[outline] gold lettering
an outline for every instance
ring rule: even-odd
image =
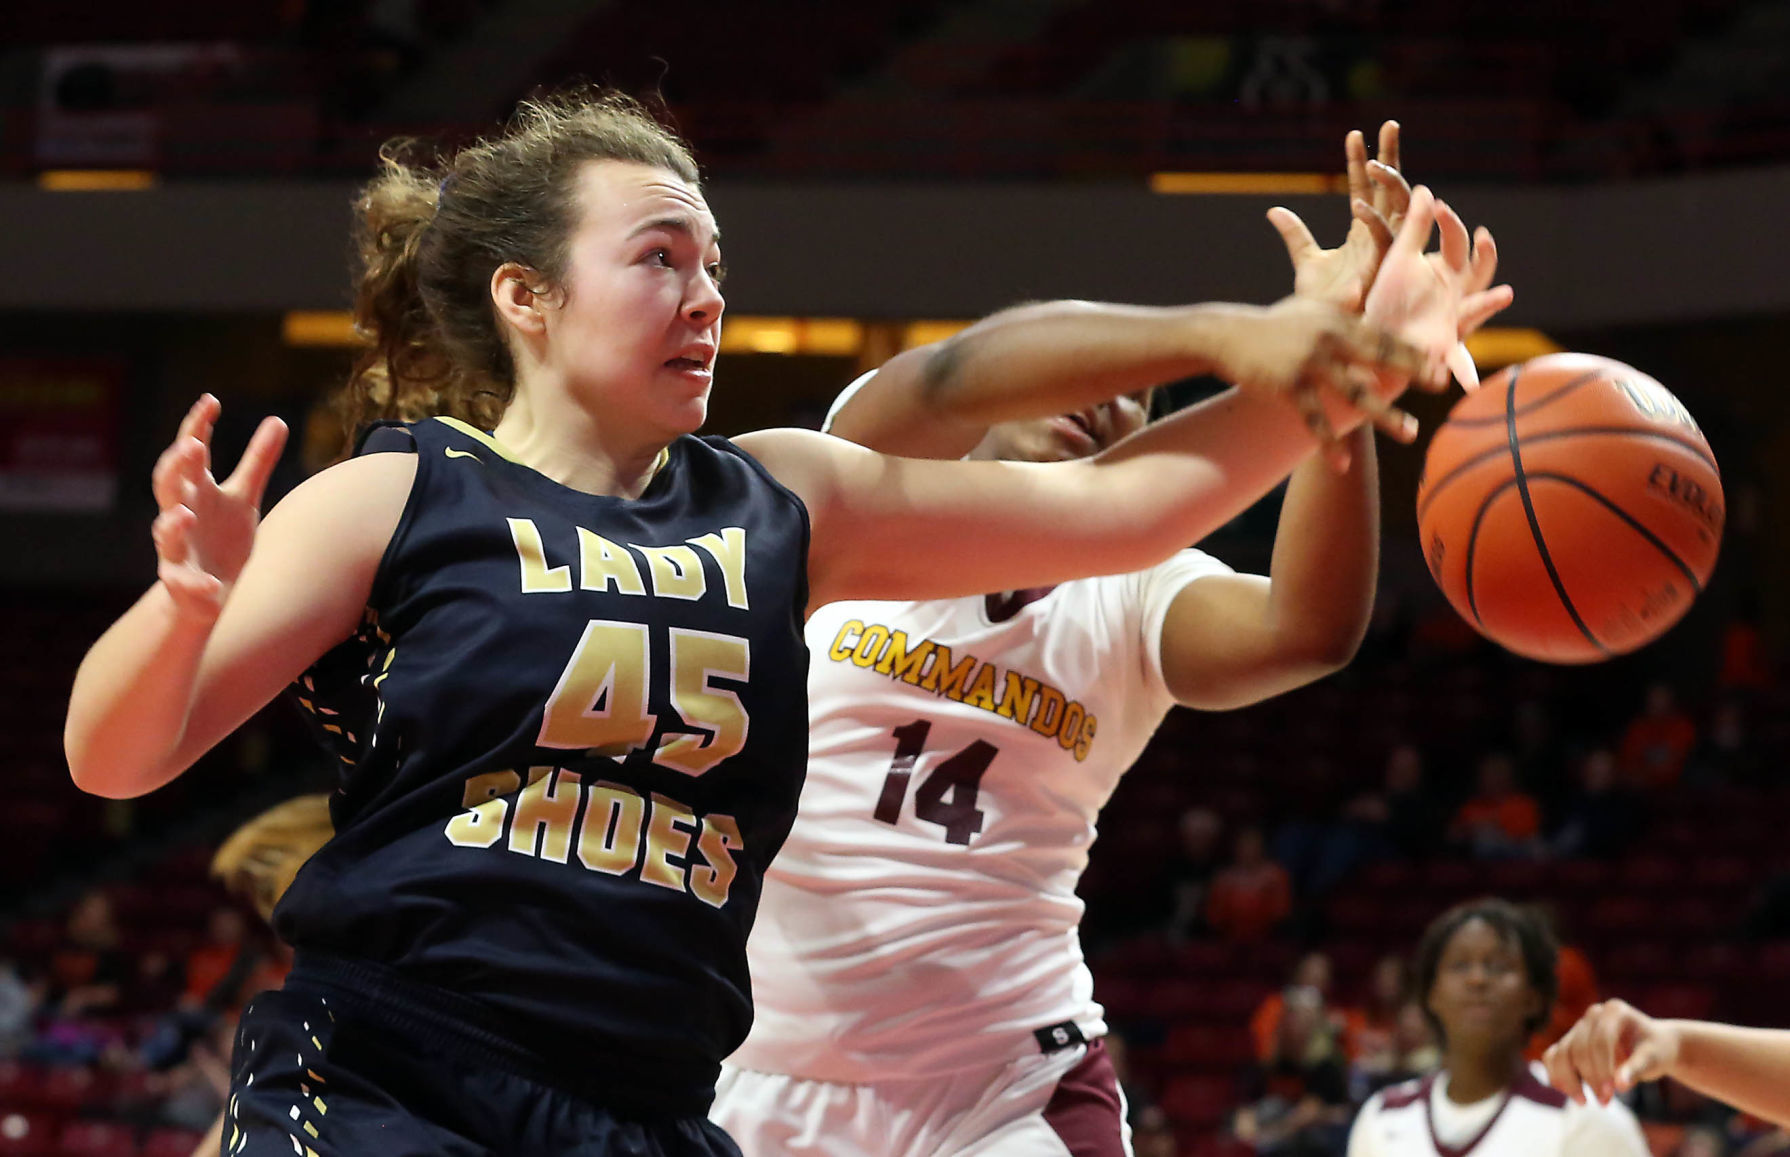
[[[962,697],[963,703],[988,711],[995,711],[997,704],[994,695],[996,670],[993,664],[984,662],[977,672],[972,685]]]
[[[1005,690],[998,708],[998,714],[1023,725],[1028,722],[1035,696],[1039,686],[1038,681],[1009,670],[1005,676]]]
[[[865,624],[860,620],[853,619],[845,622],[841,627],[828,654],[833,661],[842,662],[849,658],[855,645],[856,636],[864,629]]]
[[[528,785],[519,795],[510,829],[509,850],[529,856],[536,854],[536,835],[541,834],[539,857],[558,863],[567,862],[581,797],[580,776],[567,770],[539,766],[530,768]]]
[[[878,654],[890,636],[889,628],[879,624],[871,624],[864,631],[860,640],[851,655],[851,661],[856,667],[868,669],[875,663]]]
[[[720,909],[726,902],[738,868],[730,852],[743,850],[744,844],[735,818],[725,815],[710,815],[703,818],[698,850],[707,862],[708,868],[692,866],[689,872],[689,890],[699,899],[713,907]]]
[[[687,541],[707,552],[716,562],[722,571],[727,599],[730,606],[742,610],[749,610],[748,593],[745,580],[746,554],[746,531],[739,527],[726,527],[718,534],[712,532]]]
[[[580,526],[577,530],[580,551],[581,589],[594,591],[607,590],[612,584],[617,593],[628,595],[646,595],[646,589],[635,560],[625,547],[616,544]]]
[[[509,807],[502,797],[517,791],[522,783],[516,771],[506,769],[473,776],[466,781],[462,806],[470,810],[456,816],[448,822],[444,833],[453,845],[465,847],[490,847],[500,839]]]
[[[972,655],[967,655],[958,665],[952,666],[953,655],[949,647],[937,645],[934,655],[934,662],[920,685],[922,689],[955,699],[961,699],[963,690],[978,660]]]
[[[1079,761],[1085,760],[1097,733],[1097,717],[1090,713],[1086,717],[1080,737],[1074,748],[1075,758]]]
[[[1057,735],[1058,744],[1066,750],[1072,749],[1078,742],[1085,715],[1085,708],[1077,701],[1070,701],[1063,714],[1062,724]]]
[[[750,643],[743,638],[672,627],[669,632],[670,661],[673,673],[672,703],[686,726],[703,734],[682,734],[663,738],[653,762],[693,776],[700,775],[744,748],[750,720],[736,692],[710,683],[716,677],[744,682],[750,677]]]
[[[674,857],[681,859],[687,855],[691,837],[697,822],[693,812],[683,804],[657,793],[652,793],[650,817],[648,821],[645,857],[641,870],[641,880],[670,890],[683,891],[685,880],[682,866],[671,863]]]
[[[906,634],[900,630],[891,630],[889,644],[883,651],[881,659],[877,662],[875,670],[879,673],[912,685],[918,685],[921,671],[934,648],[934,642],[925,639],[911,653],[906,649]]]
[[[521,572],[521,590],[523,594],[568,592],[572,589],[569,565],[565,565],[549,568],[546,563],[544,544],[538,528],[531,519],[508,518],[507,522],[519,557]]]
[[[699,557],[688,545],[661,547],[635,547],[647,558],[655,596],[687,600],[699,600],[706,591],[706,576]]]
[[[589,801],[580,830],[578,844],[578,860],[587,868],[613,875],[624,875],[634,867],[639,857],[646,801],[630,788],[599,780],[588,791]]]
[[[1036,718],[1031,724],[1032,730],[1047,737],[1056,737],[1062,722],[1065,697],[1051,685],[1045,684],[1040,687],[1040,706]]]
[[[656,727],[656,718],[648,712],[648,647],[646,624],[593,620],[588,625],[544,710],[538,746],[559,749],[587,749],[616,759],[646,744]]]

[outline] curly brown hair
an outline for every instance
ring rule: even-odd
[[[356,202],[356,248],[360,266],[354,310],[355,330],[370,344],[355,365],[339,405],[351,444],[357,430],[378,418],[411,421],[434,414],[452,415],[486,430],[494,427],[514,392],[514,367],[489,295],[493,271],[512,262],[536,273],[543,290],[561,283],[568,241],[576,225],[576,180],[585,163],[606,159],[662,167],[694,186],[700,176],[689,147],[635,99],[611,89],[581,87],[524,101],[503,131],[444,156],[412,138],[389,141],[380,152],[382,172],[363,189]]]

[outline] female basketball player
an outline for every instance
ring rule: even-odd
[[[809,607],[847,597],[939,597],[1148,565],[1239,512],[1309,453],[1315,440],[1283,397],[1303,377],[1380,412],[1414,372],[1439,377],[1474,270],[1463,251],[1425,257],[1427,192],[1393,250],[1399,273],[1364,323],[1302,301],[1262,311],[1220,307],[1167,326],[1246,389],[1142,433],[1086,463],[907,462],[803,431],[699,441],[722,311],[718,234],[686,148],[620,97],[535,102],[511,129],[427,173],[392,159],[362,198],[365,260],[357,316],[376,345],[356,384],[390,413],[433,401],[447,416],[376,430],[360,455],[317,474],[259,522],[257,505],[284,431],[266,422],[227,481],[213,482],[207,447],[218,404],[202,398],[156,467],[158,582],[88,653],[72,696],[65,742],[76,783],[108,797],[141,794],[171,779],[288,684],[347,769],[332,806],[337,834],[300,872],[281,903],[275,927],[299,952],[287,987],[253,1002],[240,1026],[225,1147],[234,1154],[727,1153],[734,1148],[705,1117],[720,1059],[741,1041],[750,1018],[744,947],[764,870],[792,824],[807,744],[802,619]]]
[[[1415,968],[1419,997],[1443,1048],[1443,1068],[1427,1077],[1379,1091],[1364,1105],[1351,1130],[1348,1157],[1447,1157],[1473,1150],[1478,1157],[1647,1157],[1648,1146],[1632,1114],[1623,1104],[1583,1105],[1548,1087],[1540,1070],[1522,1060],[1526,1042],[1545,1021],[1554,999],[1556,947],[1542,922],[1532,913],[1496,899],[1455,906],[1431,924],[1420,941]]]
[[[1790,1127],[1790,1030],[1750,1028],[1699,1021],[1654,1019],[1620,1000],[1612,999],[1592,1006],[1566,1036],[1549,1048],[1544,1060],[1552,1086],[1584,1105],[1588,1094],[1604,1104],[1643,1081],[1671,1077],[1686,1086],[1783,1127]]]
[[[1356,433],[1342,474],[1313,458],[1292,475],[1268,578],[1240,575],[1192,549],[1146,571],[999,597],[827,605],[810,619],[812,748],[798,824],[768,879],[750,949],[758,1017],[752,1035],[731,1061],[713,1114],[751,1155],[1117,1154],[1124,1151],[1122,1108],[1099,1039],[1106,1029],[1078,943],[1078,885],[1100,808],[1173,704],[1219,709],[1256,701],[1331,673],[1351,656],[1366,627],[1376,578],[1379,504],[1372,437]],[[1094,455],[1144,424],[1139,391],[1197,368],[1148,344],[1157,311],[1054,302],[996,314],[940,346],[905,353],[852,388],[836,405],[829,430],[887,453],[1041,461]],[[1295,263],[1297,292],[1360,311],[1410,196],[1397,170],[1397,125],[1381,131],[1379,165],[1370,168],[1360,133],[1347,142],[1355,221],[1342,248],[1322,251],[1293,213],[1273,213]],[[1489,285],[1496,251],[1482,235],[1475,291]],[[1507,291],[1477,297],[1469,329],[1509,299]],[[1444,213],[1446,248],[1465,250],[1465,227]]]

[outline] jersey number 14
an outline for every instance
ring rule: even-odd
[[[982,828],[985,813],[976,806],[980,781],[998,753],[999,749],[979,738],[938,765],[915,792],[913,813],[919,819],[944,826],[947,842],[966,846]],[[892,730],[898,746],[873,815],[876,820],[893,825],[899,824],[900,814],[915,765],[931,729],[931,721],[917,720]]]

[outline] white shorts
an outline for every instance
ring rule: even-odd
[[[1124,1101],[1102,1043],[1031,1056],[991,1069],[960,1072],[939,1078],[856,1084],[833,1083],[724,1066],[710,1118],[731,1135],[748,1157],[1132,1157]]]

